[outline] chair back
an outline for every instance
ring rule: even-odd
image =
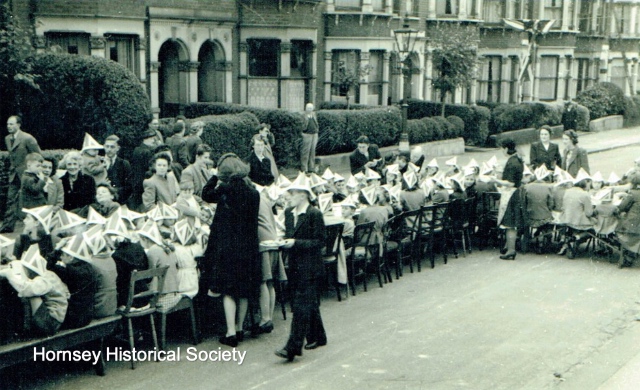
[[[501,194],[500,192],[486,192],[482,194],[482,214],[485,219],[492,217],[497,218],[498,213]]]
[[[327,226],[325,232],[325,244],[323,250],[323,256],[329,256],[337,258],[339,250],[340,245],[339,244],[342,237],[343,232],[344,228],[344,223],[340,223]]]
[[[452,229],[459,229],[468,225],[470,222],[472,215],[475,211],[474,207],[475,203],[474,198],[468,198],[466,199],[456,199],[451,202],[448,210],[449,218],[451,225]]]
[[[403,222],[401,226],[402,231],[400,232],[403,238],[405,237],[409,237],[413,240],[419,232],[419,229],[421,221],[422,209],[415,209],[417,210],[407,211],[401,214]]]
[[[131,275],[127,303],[125,309],[121,312],[125,316],[130,313],[132,308],[144,306],[148,303],[150,308],[144,310],[155,311],[160,292],[162,292],[167,271],[170,266],[163,267],[140,271],[134,270]],[[141,292],[136,293],[136,285],[145,285],[148,287],[143,289],[137,288]]]
[[[373,222],[369,222],[356,225],[354,231],[354,236],[353,245],[351,249],[351,257],[355,256],[356,248],[369,247],[370,239],[374,229],[375,222],[371,221]]]

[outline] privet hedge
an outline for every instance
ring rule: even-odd
[[[36,137],[42,148],[81,148],[85,131],[101,142],[108,135],[114,133],[120,136],[123,148],[128,149],[138,143],[141,132],[145,130],[151,117],[150,102],[137,77],[121,65],[109,60],[95,57],[64,54],[45,54],[35,57],[32,69],[41,90],[23,90],[20,95],[19,103],[23,118],[23,127]]]
[[[624,93],[620,87],[612,83],[607,82],[603,82],[594,85],[580,92],[576,97],[575,101],[589,109],[591,120],[610,115],[620,115],[625,113],[625,104]]]
[[[459,137],[464,134],[464,123],[461,118],[454,116],[450,116],[445,119],[440,116],[426,117],[419,119],[408,120],[407,125],[410,144],[429,142]]]
[[[543,125],[555,126],[562,123],[562,117],[564,110],[563,104],[555,103],[531,102],[527,102],[519,104],[502,104],[495,107],[491,112],[490,133],[493,134],[501,133],[506,131],[527,128],[537,128]]]
[[[229,115],[211,115],[198,117],[193,120],[201,121],[205,123],[204,131],[201,137],[204,142],[212,147],[212,158],[215,162],[222,154],[230,152],[235,153],[244,160],[252,151],[250,141],[259,122],[256,116],[249,112],[243,112],[239,114]]]
[[[463,136],[467,144],[475,144],[479,145],[484,144],[489,134],[489,129],[490,111],[486,107],[452,104],[445,105],[445,115],[449,116],[453,115],[459,117],[464,123],[464,132]],[[426,117],[435,117],[440,116],[441,110],[441,104],[437,102],[432,102],[415,99],[408,99],[408,119],[420,119]]]

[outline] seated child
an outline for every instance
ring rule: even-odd
[[[342,217],[344,221],[344,226],[342,235],[345,248],[346,249],[350,248],[353,243],[353,238],[355,227],[355,223],[353,219],[353,216],[356,210],[355,204],[348,198],[341,203],[342,207],[341,209],[342,213]]]

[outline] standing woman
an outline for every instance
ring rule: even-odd
[[[174,174],[170,170],[171,159],[167,154],[159,153],[152,159],[152,170],[153,174],[150,178],[143,180],[143,185],[144,191],[142,195],[142,200],[145,211],[148,211],[160,201],[168,205],[170,205],[176,202],[179,189],[178,182]]]
[[[544,125],[539,128],[539,142],[532,143],[530,149],[530,164],[532,169],[536,169],[542,165],[545,165],[548,170],[554,170],[556,165],[560,165],[562,158],[560,154],[558,145],[550,142],[551,127]]]
[[[640,174],[634,173],[628,177],[632,187],[627,196],[622,201],[618,208],[618,213],[627,213],[620,219],[615,232],[617,237],[623,249],[623,258],[620,264],[620,268],[632,265],[633,261],[640,252]]]
[[[581,167],[588,173],[590,172],[587,153],[585,149],[577,147],[578,141],[578,134],[573,130],[568,130],[564,132],[562,140],[564,147],[561,168],[569,173],[572,177],[576,177],[576,176]]]
[[[522,159],[517,155],[515,142],[511,139],[504,139],[501,144],[504,154],[509,157],[503,171],[501,179],[494,179],[495,183],[502,188],[499,208],[498,221],[498,225],[502,228],[506,229],[506,247],[500,253],[505,253],[499,257],[504,260],[514,260],[516,256],[516,248],[517,229],[524,226],[524,217],[522,207],[522,199],[520,188],[523,176],[524,166]]]
[[[211,227],[208,244],[204,255],[208,286],[210,295],[222,294],[227,330],[226,336],[219,339],[221,343],[235,348],[244,336],[242,328],[247,310],[249,298],[257,298],[261,279],[260,260],[258,252],[258,218],[260,195],[248,179],[249,166],[232,153],[222,155],[218,162],[218,176],[212,176],[203,189],[202,198],[205,202],[218,204]]]
[[[264,141],[265,145],[264,155],[270,159],[271,165],[271,172],[274,178],[274,180],[278,180],[279,172],[275,160],[272,149],[275,142],[275,138],[273,134],[270,130],[271,126],[263,122],[258,128],[258,133],[253,138],[260,138]]]

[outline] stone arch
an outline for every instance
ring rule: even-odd
[[[207,40],[202,45],[199,51],[198,56],[199,67],[198,68],[198,101],[203,102],[220,102],[225,101],[225,72],[226,60],[224,50],[218,41],[212,40]]]
[[[189,55],[188,50],[184,44],[178,40],[167,40],[161,47],[158,54],[159,68],[158,82],[159,84],[159,105],[163,116],[175,116],[180,110],[180,106],[188,102],[188,71]]]

